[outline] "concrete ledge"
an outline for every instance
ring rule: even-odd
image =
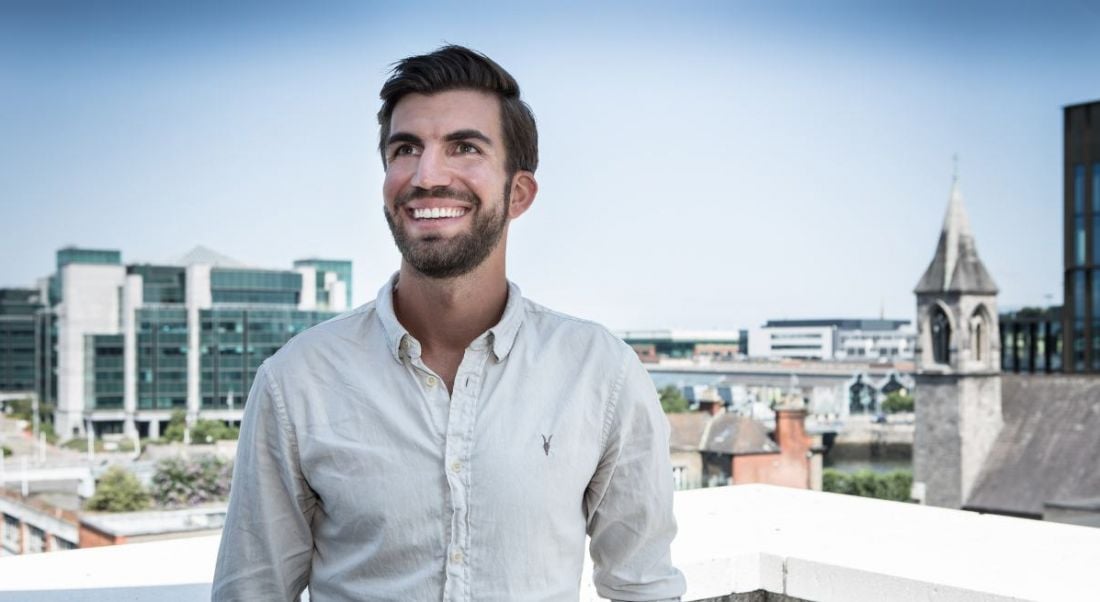
[[[789,601],[947,601],[1064,600],[1088,599],[1096,595],[1095,567],[1100,566],[1100,529],[1010,518],[761,485],[746,485],[679,492],[675,495],[680,534],[673,546],[674,561],[685,573],[690,587],[684,600]],[[163,601],[208,599],[218,543],[217,536],[81,550],[0,559],[0,601],[71,602],[106,599]],[[583,580],[581,600],[597,600],[588,569]]]

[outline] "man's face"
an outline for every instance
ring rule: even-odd
[[[435,278],[448,278],[466,274],[484,262],[497,248],[508,223],[511,182],[505,172],[505,151],[501,131],[499,101],[491,94],[467,90],[453,90],[430,95],[410,94],[399,101],[392,114],[390,134],[386,148],[387,169],[383,190],[386,220],[405,261],[424,275]]]

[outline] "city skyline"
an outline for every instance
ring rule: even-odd
[[[533,8],[494,4],[479,12],[430,5],[424,12],[333,3],[321,11],[245,4],[229,9],[201,3],[192,8],[117,2],[88,7],[79,4],[7,5],[0,9],[0,78],[12,83],[0,97],[0,203],[8,229],[0,245],[0,286],[28,286],[51,269],[55,249],[70,245],[121,250],[126,263],[163,263],[199,244],[258,265],[287,265],[299,257],[340,257],[354,261],[354,303],[369,302],[400,260],[381,216],[381,168],[376,149],[377,91],[392,61],[453,41],[484,51],[517,76],[540,124],[540,193],[532,211],[512,227],[510,276],[537,302],[617,328],[750,328],[778,318],[872,316],[913,319],[913,287],[933,255],[952,181],[953,155],[959,155],[960,184],[981,255],[1000,288],[1002,308],[1061,302],[1062,106],[1100,98],[1094,75],[1100,65],[1099,12],[1084,5],[920,5],[696,3],[675,8],[653,4]]]

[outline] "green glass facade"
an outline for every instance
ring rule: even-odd
[[[58,250],[56,256],[57,268],[59,272],[65,265],[75,263],[86,264],[121,265],[121,252],[117,250],[99,249],[91,249],[71,247]]]
[[[36,343],[35,347],[37,371],[36,378],[36,388],[41,402],[48,403],[56,402],[58,357],[57,353],[58,337],[58,317],[52,310],[43,310],[36,315]]]
[[[242,309],[217,308],[200,311],[201,336],[200,382],[201,408],[206,409],[224,409],[229,407],[231,399],[234,408],[242,408],[256,372],[262,362],[277,351],[297,333],[337,314],[329,312],[308,312],[291,309],[276,309],[254,308]]]
[[[127,268],[127,274],[134,274],[142,276],[143,282],[143,303],[148,304],[183,304],[186,300],[186,271],[184,267],[145,265],[132,265]]]
[[[38,323],[37,314],[44,307],[39,299],[40,295],[36,289],[0,289],[0,392],[36,391],[37,377],[37,347],[36,343]]]
[[[187,403],[187,373],[188,331],[186,310],[182,308],[141,308],[136,311],[137,330],[136,334],[137,348],[137,409],[162,409],[185,408]]]
[[[124,374],[124,344],[122,335],[87,335],[85,339],[85,409],[119,409],[123,408]]]
[[[263,304],[298,305],[302,283],[302,276],[296,272],[219,268],[213,268],[210,276],[212,300],[216,304]]]

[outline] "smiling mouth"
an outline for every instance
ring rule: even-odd
[[[412,217],[417,220],[426,220],[461,217],[467,213],[469,209],[458,207],[446,207],[444,208],[437,207],[433,208],[419,208],[411,209]]]

